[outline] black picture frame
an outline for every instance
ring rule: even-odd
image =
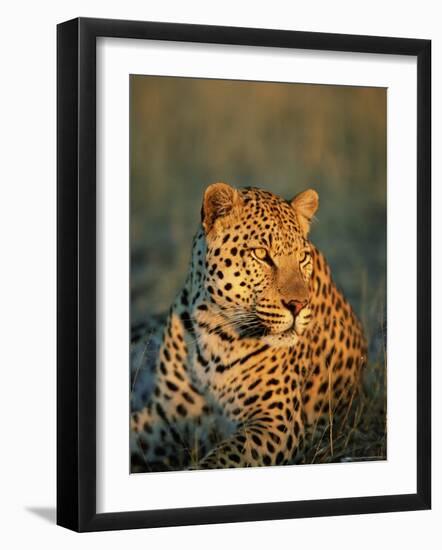
[[[80,18],[62,23],[57,27],[57,147],[58,213],[57,314],[58,318],[57,355],[57,524],[76,531],[92,531],[292,518],[418,510],[430,509],[431,503],[431,344],[430,340],[431,222],[431,41],[417,39],[345,35],[261,29]],[[417,57],[417,358],[417,493],[367,497],[235,505],[110,513],[96,513],[96,506],[96,212],[96,41],[97,37],[110,37],[237,45],[295,48],[331,51],[388,54]]]

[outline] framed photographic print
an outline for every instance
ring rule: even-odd
[[[87,531],[428,509],[430,505],[430,135],[430,41],[424,40],[79,18],[58,25],[58,524],[77,531]]]

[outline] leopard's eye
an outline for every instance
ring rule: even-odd
[[[257,260],[266,262],[270,265],[273,265],[273,263],[270,256],[268,252],[265,248],[258,247],[253,249],[252,252],[254,256]]]
[[[311,254],[308,250],[306,250],[301,253],[300,260],[299,259],[301,271],[305,273],[308,277],[311,275],[313,270]]]
[[[253,250],[255,251],[254,252],[258,260],[264,260],[265,259],[267,255],[267,251],[263,248],[257,248]]]
[[[307,250],[305,250],[301,252],[300,259],[300,263],[301,267],[310,263],[311,261],[311,253]]]

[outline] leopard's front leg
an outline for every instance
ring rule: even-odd
[[[278,414],[274,416],[263,416],[254,420],[249,420],[241,423],[232,436],[226,439],[209,452],[206,456],[194,469],[224,468],[242,467],[269,466],[287,464],[291,459],[303,435],[303,427],[300,413],[291,411],[285,416]]]
[[[170,469],[182,469],[202,456],[199,452],[206,453],[207,447],[199,443],[200,425],[203,418],[209,415],[209,407],[203,393],[192,383],[188,369],[188,352],[184,336],[184,326],[179,316],[172,309],[163,332],[163,341],[159,350],[154,373],[154,389],[145,407],[132,413],[130,426],[132,463],[133,471],[148,471]]]

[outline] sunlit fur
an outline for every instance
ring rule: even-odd
[[[131,426],[132,472],[171,469],[277,465],[296,460],[311,426],[321,426],[328,414],[338,415],[351,402],[358,387],[361,368],[365,362],[366,344],[362,328],[351,307],[334,284],[326,260],[309,240],[311,222],[318,206],[318,195],[310,189],[287,201],[271,193],[257,189],[236,189],[224,183],[208,186],[203,198],[201,224],[194,239],[188,277],[171,308],[162,333],[154,374],[154,389],[145,407],[132,415]]]

